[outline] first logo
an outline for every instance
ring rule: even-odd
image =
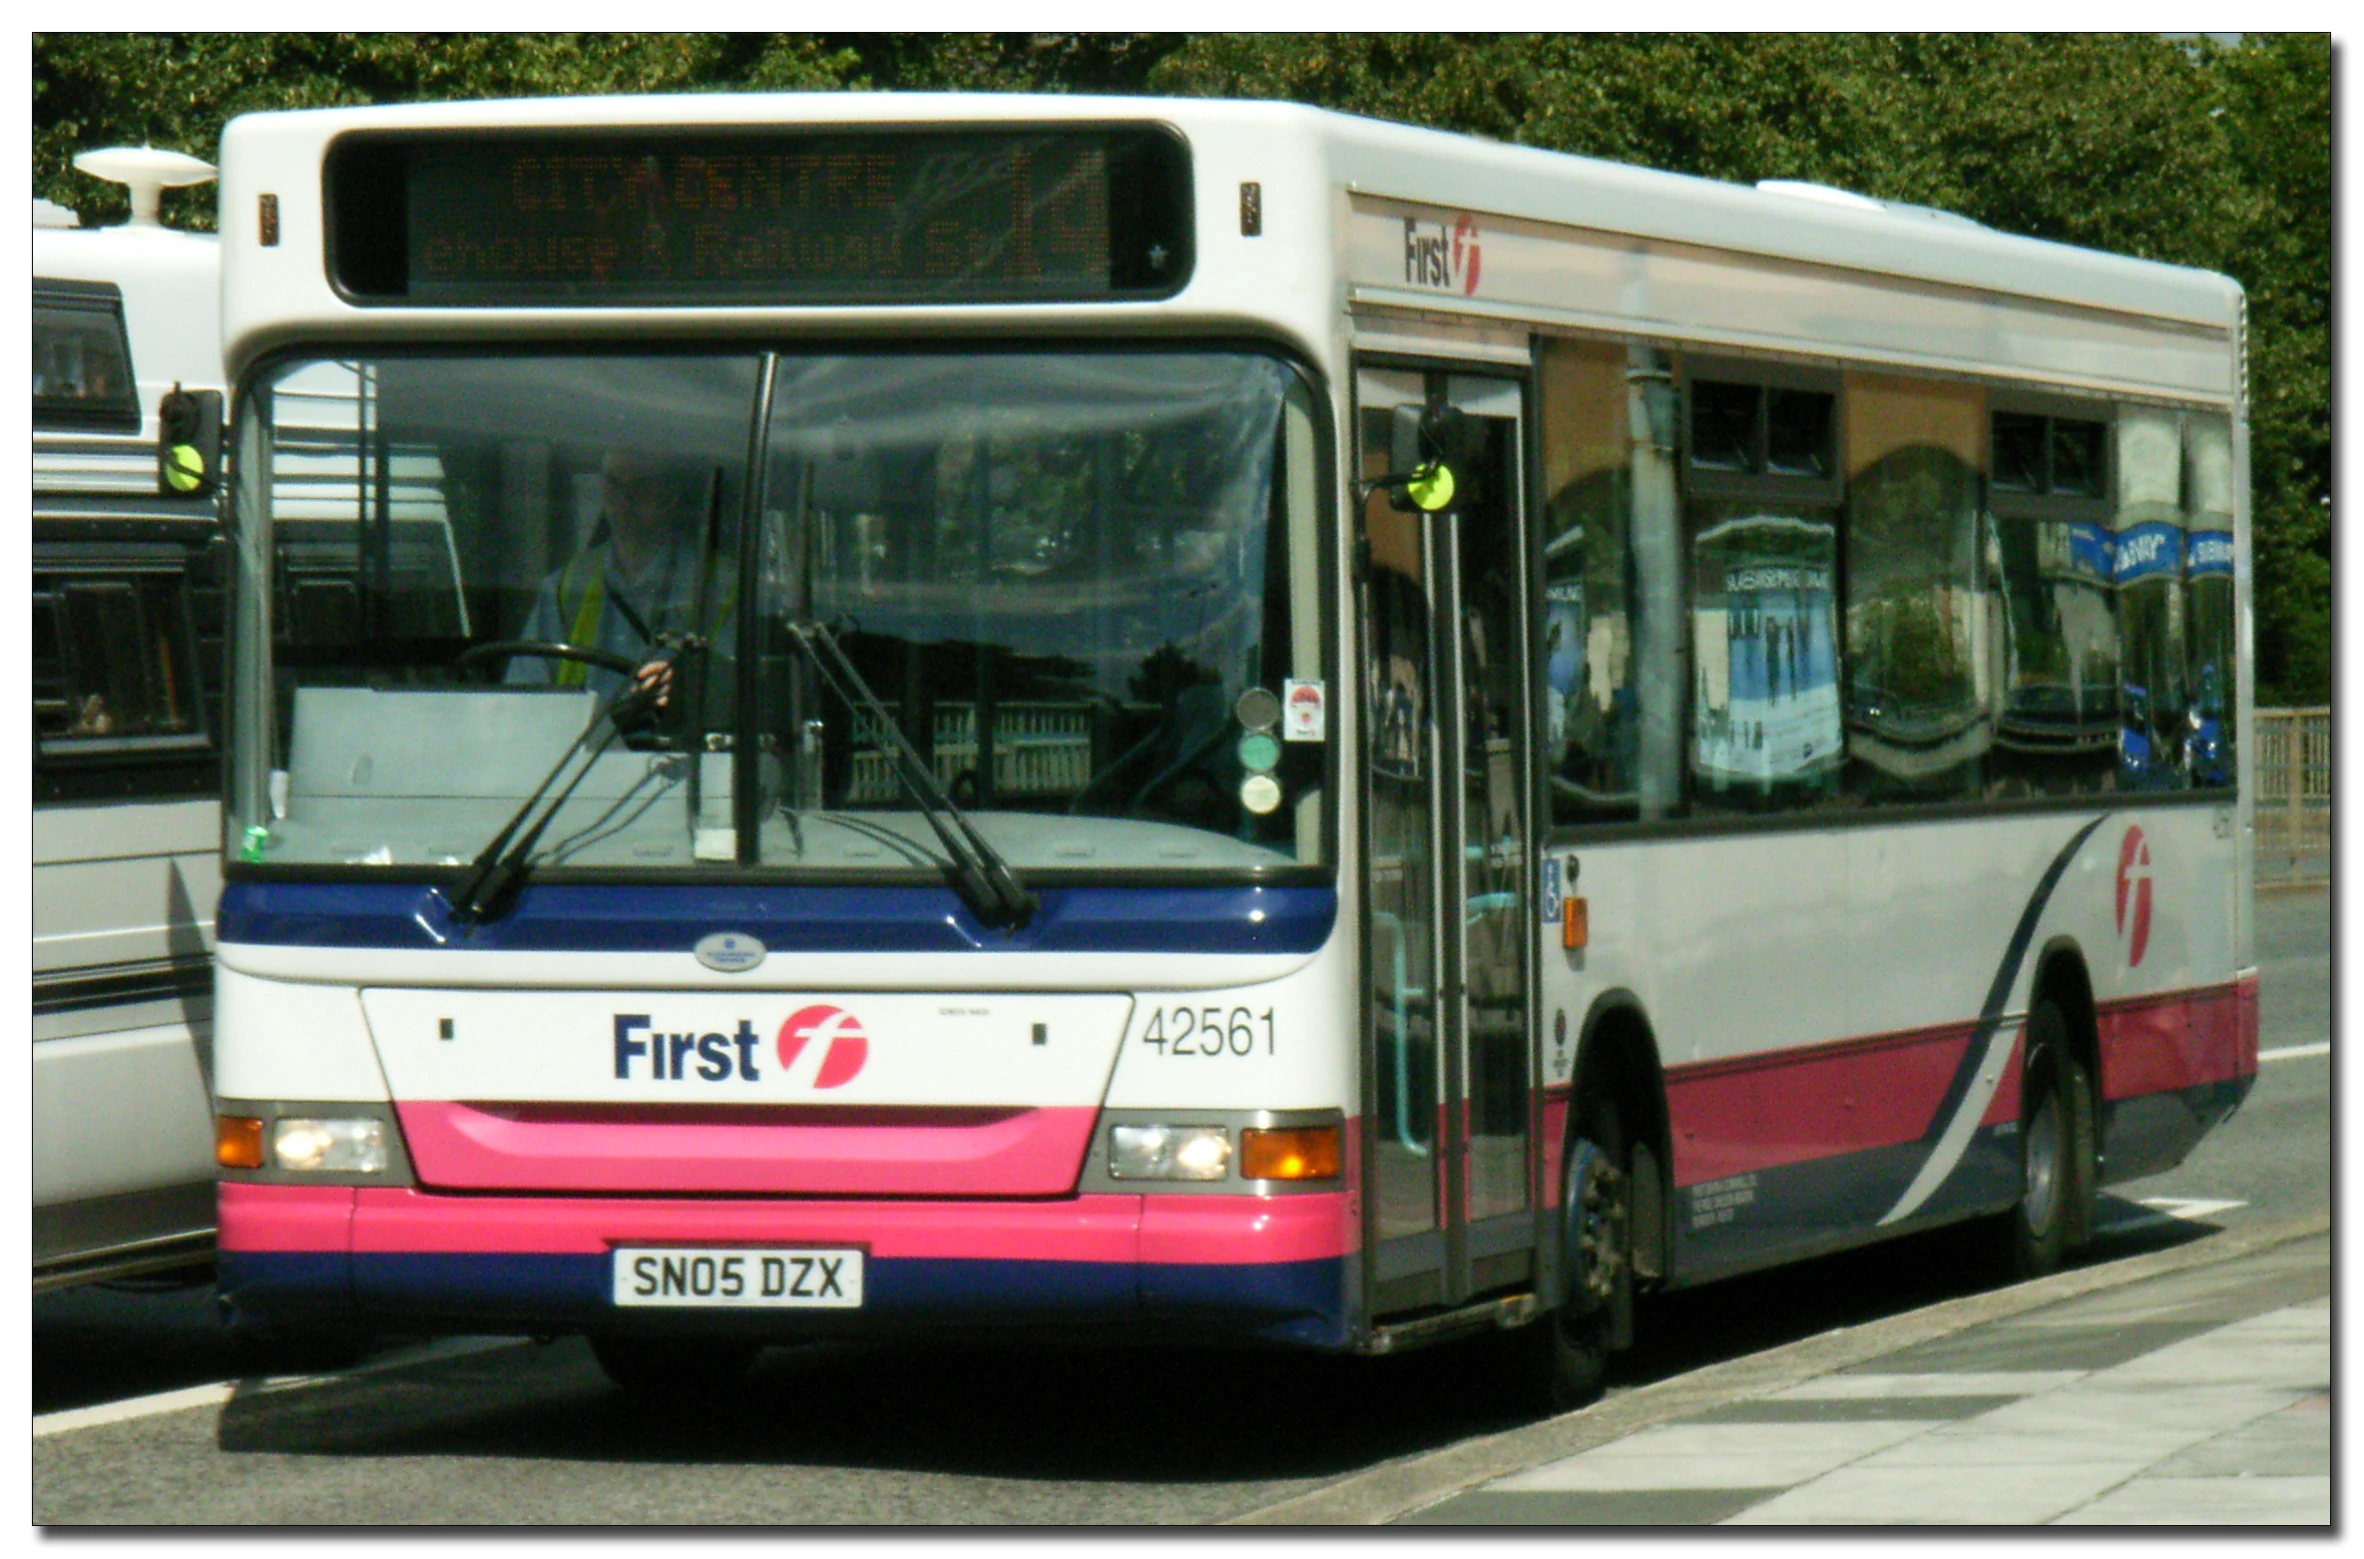
[[[857,1018],[848,1011],[825,1004],[816,1004],[796,1011],[782,1024],[777,1037],[777,1052],[783,1069],[798,1077],[810,1075],[810,1086],[816,1090],[837,1088],[853,1079],[865,1066],[869,1049],[867,1036]],[[818,1063],[803,1074],[797,1073],[797,1060],[809,1049],[817,1053]]]

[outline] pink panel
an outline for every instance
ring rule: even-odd
[[[860,1246],[881,1258],[1016,1259],[1119,1262],[1136,1260],[1142,1198],[1129,1195],[1083,1196],[1036,1204],[991,1203],[588,1199],[560,1197],[450,1197],[409,1190],[360,1191],[353,1233],[356,1252],[599,1254],[618,1244],[689,1243],[843,1244]]]
[[[357,1192],[347,1186],[303,1186],[224,1182],[217,1187],[218,1245],[224,1251],[269,1252],[345,1251],[349,1240]]]
[[[1963,1056],[1973,1029],[1964,1025],[1668,1070],[1668,1101],[1673,1130],[1674,1182],[1686,1186],[1739,1174],[1915,1141],[1927,1130]]]
[[[2259,1011],[2260,978],[2254,970],[2239,977],[2236,990],[2236,1064],[2239,1075],[2254,1077],[2258,1069],[2260,1024]]]
[[[1353,1249],[1357,1234],[1355,1204],[1346,1192],[1275,1197],[1093,1195],[1036,1204],[799,1201],[770,1203],[514,1197],[450,1197],[409,1190],[360,1190],[352,1237],[356,1253],[485,1253],[598,1254],[620,1244],[661,1243],[851,1244],[882,1258],[997,1259],[1111,1262],[1254,1264],[1337,1257]]]
[[[1983,1127],[2019,1122],[2021,1111],[2021,1083],[2026,1031],[2024,1022],[2014,1030],[2010,1049],[2003,1059],[2003,1070],[1994,1094],[1980,1123]]]
[[[2255,1074],[2255,1026],[2244,1033],[2243,991],[2236,985],[2106,1005],[2097,1013],[2102,1069],[2102,1097],[2112,1101],[2168,1092]]]
[[[1544,1090],[1542,1111],[1543,1203],[1544,1207],[1558,1207],[1563,1172],[1564,1151],[1573,1090],[1568,1085],[1555,1085]]]
[[[661,1108],[411,1102],[398,1105],[409,1153],[423,1185],[455,1189],[636,1193],[1021,1196],[1059,1194],[1073,1189],[1097,1116],[1092,1107],[998,1111],[681,1110]]]

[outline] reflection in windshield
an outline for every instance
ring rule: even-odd
[[[1293,818],[1243,808],[1234,704],[1250,686],[1277,691],[1289,670],[1286,534],[1274,521],[1283,401],[1293,378],[1278,361],[1245,355],[826,357],[781,364],[765,476],[766,614],[840,622],[848,652],[958,803],[975,808],[1154,819],[1293,849]],[[869,712],[829,699],[790,661],[766,685],[765,719],[782,749],[807,740],[818,748],[803,805],[866,808],[896,801],[891,751]]]
[[[246,588],[271,602],[245,619],[270,653],[247,678],[235,805],[244,855],[261,861],[430,866],[472,856],[583,727],[580,701],[667,669],[662,713],[597,759],[549,827],[542,863],[657,870],[724,863],[904,872],[943,853],[895,772],[889,718],[993,847],[1022,869],[1236,870],[1319,859],[1321,744],[1254,741],[1239,711],[1323,697],[1313,608],[1314,440],[1310,393],[1283,362],[1248,351],[814,355],[810,356],[414,356],[278,365],[248,393],[246,467],[270,472],[239,495]],[[813,675],[789,628],[828,623],[880,706],[851,706]],[[767,370],[772,412],[752,467],[748,447]]]

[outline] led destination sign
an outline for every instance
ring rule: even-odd
[[[1190,269],[1188,156],[1178,139],[1157,129],[1029,128],[1023,130],[648,132],[487,137],[467,134],[352,136],[332,147],[326,172],[330,276],[356,302],[415,306],[1082,301],[1164,296],[1179,289]]]

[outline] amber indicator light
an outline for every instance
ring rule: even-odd
[[[1342,1159],[1341,1128],[1334,1126],[1291,1128],[1248,1128],[1242,1131],[1240,1174],[1250,1180],[1299,1180],[1333,1178],[1340,1174]]]
[[[1569,896],[1563,900],[1562,935],[1564,949],[1580,950],[1587,947],[1589,936],[1587,901],[1583,897]]]
[[[263,1121],[255,1118],[216,1116],[215,1126],[217,1162],[221,1167],[255,1169],[263,1167]]]

